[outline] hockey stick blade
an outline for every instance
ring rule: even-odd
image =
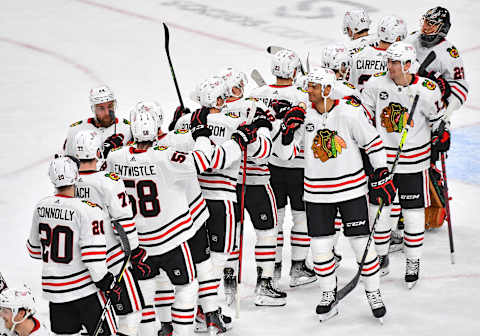
[[[342,288],[338,291],[337,296],[337,301],[340,301],[352,291],[357,285],[359,281],[362,271],[368,252],[370,246],[373,239],[373,235],[380,216],[383,209],[384,205],[383,201],[381,200],[372,226],[370,234],[368,238],[367,243],[360,262],[357,272],[350,282],[349,282]],[[394,174],[397,165],[405,142],[408,131],[410,127],[408,126],[403,129],[402,135],[397,151],[396,156],[391,169],[390,174]],[[414,99],[409,117],[407,121],[406,125],[410,125],[419,99],[419,95],[417,93]]]
[[[177,94],[180,104],[183,110],[184,108],[183,100],[181,95],[176,77],[171,59],[169,49],[169,42],[170,36],[168,26],[164,23],[162,23],[164,28],[165,40],[165,49],[168,61],[176,90]]]
[[[253,69],[250,76],[252,76],[251,77],[259,87],[266,85],[266,83],[264,79],[260,73],[257,69]]]

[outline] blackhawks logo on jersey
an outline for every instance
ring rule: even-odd
[[[315,158],[320,159],[323,163],[332,158],[336,158],[342,151],[342,149],[347,147],[345,141],[338,135],[336,131],[332,131],[328,129],[322,129],[317,131],[317,134],[314,138],[313,143],[311,147]]]
[[[458,49],[454,46],[450,47],[452,48],[447,48],[447,50],[452,58],[458,58],[459,56]]]
[[[373,75],[375,77],[379,77],[387,75],[386,74],[386,72],[380,72],[376,73]]]
[[[115,173],[112,172],[110,173],[105,174],[105,177],[107,177],[115,181],[117,181],[121,178]]]
[[[409,117],[408,109],[400,104],[398,103],[390,102],[388,106],[383,109],[381,115],[381,125],[387,129],[387,133],[397,132],[398,133],[402,132],[406,124]],[[413,128],[413,119],[409,125]]]
[[[228,112],[224,114],[227,116],[233,118],[238,118],[240,117],[239,114],[232,112]]]
[[[81,120],[76,122],[71,124],[70,127],[74,127],[79,125],[82,124],[83,121]]]
[[[173,132],[176,134],[185,134],[189,132],[189,130],[187,129],[178,129]]]
[[[130,125],[131,124],[129,120],[125,119],[123,119],[123,123],[127,125]]]
[[[162,151],[168,149],[168,146],[157,146],[152,149]]]
[[[355,89],[355,86],[349,82],[348,81],[344,81],[343,84],[352,89]]]
[[[353,97],[351,97],[346,100],[346,104],[356,107],[360,106],[360,104],[359,100]]]
[[[97,207],[102,208],[99,205],[93,202],[87,200],[83,200],[81,201],[89,206],[95,208],[93,207]]]
[[[426,78],[422,84],[422,86],[423,86],[430,90],[434,90],[436,88],[436,84],[433,82],[427,79]]]

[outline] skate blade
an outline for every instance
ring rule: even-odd
[[[317,316],[320,322],[325,322],[330,319],[338,315],[338,310],[336,306],[334,306],[328,313],[322,314],[317,314]]]
[[[316,277],[309,278],[303,277],[305,278],[302,278],[291,281],[290,282],[289,286],[292,288],[301,286],[309,284],[314,282],[318,280],[317,279]]]
[[[410,290],[414,288],[412,287],[416,287],[415,286],[417,282],[418,281],[415,281],[411,282],[406,282],[406,287]]]
[[[277,299],[271,298],[261,297],[257,297],[255,300],[255,305],[258,306],[285,306],[286,304],[286,299],[282,298],[275,298]]]

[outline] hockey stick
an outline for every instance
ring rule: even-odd
[[[341,300],[347,295],[355,288],[359,281],[362,271],[368,252],[370,246],[373,239],[375,228],[381,214],[384,204],[383,200],[380,200],[379,205],[369,237],[358,269],[353,279],[337,292],[337,301]],[[403,130],[400,142],[397,151],[390,173],[393,175],[395,171],[397,165],[409,130],[413,115],[416,109],[417,104],[419,99],[419,95],[417,93],[414,98],[414,99],[409,117],[406,124],[407,125]]]
[[[173,66],[170,55],[169,48],[169,30],[166,24],[164,23],[163,23],[165,38],[165,49],[170,68],[173,79],[175,86],[177,94],[182,110],[184,110],[184,106],[180,91],[178,85]]]
[[[119,223],[118,221],[112,221],[112,223],[115,227],[118,233],[125,255],[120,273],[116,279],[116,284],[120,284],[124,273],[130,260],[131,254],[131,250],[127,235],[123,227]],[[106,302],[101,315],[97,323],[93,336],[97,336],[100,332],[103,323],[106,317],[107,312],[110,308],[112,303],[109,297]]]
[[[3,277],[3,276],[0,272],[0,293],[4,290],[8,288],[8,287],[4,278]]]
[[[454,245],[452,228],[451,221],[451,215],[449,202],[449,198],[447,180],[446,169],[445,158],[445,154],[441,152],[441,157],[442,173],[444,181],[444,194],[447,216],[448,232],[450,249],[451,263],[454,264],[455,262],[455,256]]]
[[[427,56],[420,66],[417,72],[418,74],[418,75],[422,76],[422,77],[427,75],[426,68],[436,59],[436,55],[435,51],[432,50]]]
[[[266,83],[264,79],[257,69],[253,69],[250,76],[252,76],[251,77],[259,87],[266,85]]]

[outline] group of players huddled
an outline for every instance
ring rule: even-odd
[[[284,306],[288,296],[279,286],[282,270],[283,227],[289,202],[292,216],[290,288],[318,281],[317,317],[323,322],[337,314],[337,268],[342,257],[336,245],[341,228],[360,264],[380,202],[384,204],[360,273],[372,314],[380,320],[387,313],[380,289],[380,276],[388,274],[388,256],[391,236],[401,211],[404,230],[402,240],[406,259],[405,282],[410,289],[418,282],[425,226],[425,208],[430,206],[429,169],[450,146],[449,118],[466,100],[468,89],[459,52],[446,38],[451,24],[448,10],[438,6],[423,14],[421,30],[408,36],[405,21],[395,16],[384,16],[378,24],[378,35],[370,34],[370,19],[363,9],[344,13],[344,32],[351,38],[348,44],[329,45],[322,50],[321,67],[309,69],[294,51],[280,48],[272,54],[271,71],[277,82],[245,92],[248,77],[230,66],[200,83],[190,97],[201,107],[192,112],[184,106],[177,107],[167,133],[161,107],[155,101],[141,101],[131,109],[129,120],[116,117],[116,98],[107,85],[90,90],[90,102],[94,117],[71,124],[62,153],[49,164],[49,175],[57,194],[43,198],[35,207],[27,248],[32,258],[43,260],[42,285],[44,298],[49,301],[51,331],[56,335],[93,334],[108,299],[113,306],[107,310],[98,335],[190,335],[195,332],[226,333],[233,321],[222,312],[218,291],[222,281],[228,306],[238,301],[239,258],[243,244],[243,210],[247,211],[256,233],[255,252],[257,275],[254,303],[259,306]],[[31,303],[29,290],[6,290],[0,294],[0,313],[12,332],[34,318]],[[405,127],[409,129],[395,172],[391,170]],[[24,335],[46,335],[35,318],[36,329]],[[412,108],[415,95],[419,97],[414,112]]]

